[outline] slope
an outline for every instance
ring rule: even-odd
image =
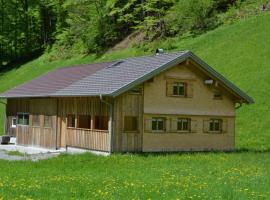
[[[232,25],[224,26],[196,38],[188,38],[184,39],[176,38],[160,41],[146,45],[144,48],[129,48],[108,53],[100,57],[93,55],[82,57],[77,57],[72,59],[52,62],[48,62],[48,55],[46,54],[36,60],[1,74],[0,77],[0,92],[8,89],[58,67],[86,63],[104,61],[145,54],[151,54],[153,49],[157,47],[170,48],[172,51],[189,49],[199,56],[230,80],[254,98],[256,103],[250,106],[244,106],[237,111],[236,134],[237,147],[243,149],[270,150],[270,126],[268,122],[270,119],[270,113],[268,112],[270,101],[268,98],[268,93],[270,96],[270,79],[267,77],[270,76],[270,61],[269,57],[270,53],[270,13],[258,16],[249,18],[248,20],[238,22]]]

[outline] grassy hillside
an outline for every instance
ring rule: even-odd
[[[196,38],[190,38],[182,39],[176,38],[163,41],[158,41],[143,48],[130,48],[114,52],[108,53],[101,57],[97,57],[93,55],[66,60],[53,62],[48,62],[48,55],[45,55],[36,60],[4,73],[0,77],[0,92],[8,89],[58,67],[84,63],[112,60],[135,55],[151,54],[156,47],[162,47],[172,51],[189,49],[199,56],[255,99],[256,104],[249,106],[244,106],[237,111],[236,135],[238,148],[244,148],[266,150],[270,150],[270,127],[269,123],[270,117],[269,107],[270,103],[268,96],[270,93],[270,67],[269,69],[270,61],[269,57],[270,53],[270,14],[266,14],[250,18],[248,20],[239,22],[232,25],[224,26]]]

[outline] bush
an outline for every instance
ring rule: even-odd
[[[172,8],[168,13],[165,18],[166,23],[167,27],[167,31],[168,35],[174,35],[179,34],[181,35],[187,32],[191,32],[194,34],[198,34],[204,32],[217,26],[217,21],[215,5],[216,5],[214,0],[203,0],[205,1],[197,0],[179,0]]]

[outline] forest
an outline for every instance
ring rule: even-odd
[[[198,0],[79,0],[75,1],[71,0],[0,0],[0,66],[24,60],[28,60],[35,56],[39,55],[45,51],[54,52],[55,57],[54,59],[70,57],[75,54],[87,54],[92,53],[101,54],[127,36],[133,33],[140,35],[144,42],[156,40],[161,38],[187,34],[196,35],[218,26],[221,22],[217,18],[217,14],[225,11],[230,7],[239,3],[237,0],[206,0],[202,1]]]

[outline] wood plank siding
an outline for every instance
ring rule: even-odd
[[[142,147],[143,121],[143,91],[142,89],[140,94],[129,93],[128,92],[120,96],[115,99],[114,108],[114,131],[113,150],[117,152],[138,152],[142,151]],[[137,131],[128,131],[124,130],[125,118],[126,116],[137,117]]]
[[[66,145],[69,146],[82,148],[100,151],[109,151],[109,131],[103,130],[93,130],[83,129],[69,128],[67,129],[66,140]]]
[[[70,146],[102,151],[109,151],[109,130],[94,130],[95,120],[96,116],[103,116],[107,119],[109,115],[109,106],[101,101],[99,97],[88,98],[88,97],[79,97],[75,98],[48,98],[8,99],[7,108],[7,115],[8,119],[6,123],[9,128],[9,132],[17,136],[17,145],[43,147],[51,149]],[[18,113],[25,113],[29,114],[29,125],[20,125],[18,124],[16,128],[11,128],[11,121],[13,117],[18,118]],[[78,116],[82,115],[89,116],[90,120],[91,128],[85,129],[78,128]],[[68,128],[67,121],[67,115],[74,115],[76,120],[74,128]],[[45,118],[52,123],[51,127],[46,127],[45,122]],[[34,117],[38,119],[35,123],[39,122],[38,126],[33,123]],[[105,100],[110,102],[110,98]]]

